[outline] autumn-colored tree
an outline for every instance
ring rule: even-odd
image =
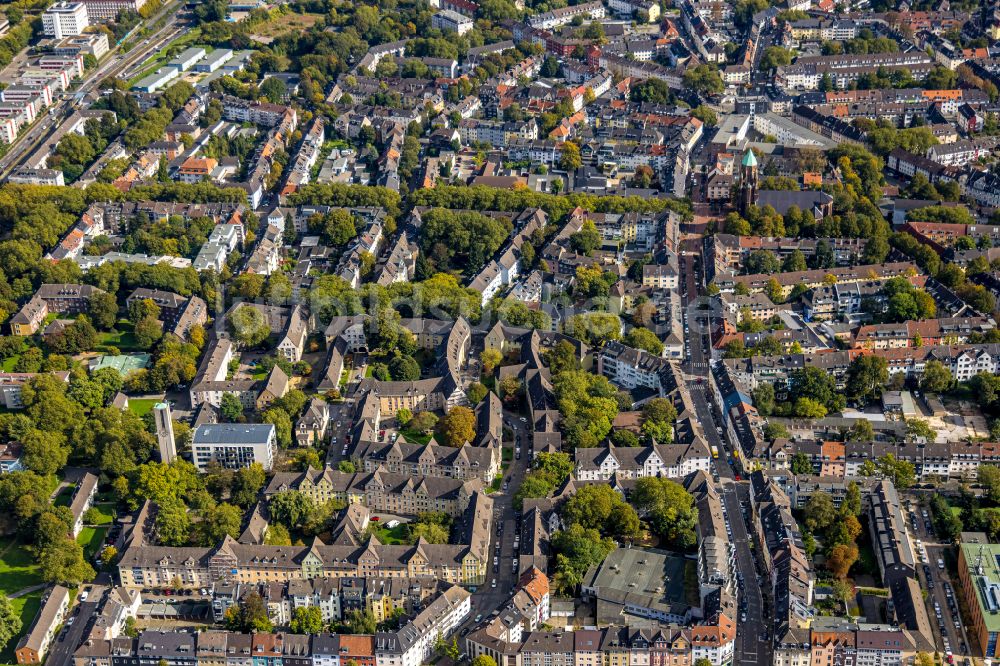
[[[442,442],[450,446],[459,447],[475,438],[476,428],[476,419],[475,414],[470,408],[459,405],[454,407],[438,422],[437,431]]]
[[[859,554],[857,546],[853,544],[848,545],[840,544],[832,548],[827,558],[826,566],[835,577],[842,580],[846,578],[851,567],[858,558]]]

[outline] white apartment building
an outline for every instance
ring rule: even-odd
[[[193,461],[198,470],[204,472],[210,462],[217,462],[228,469],[237,469],[247,467],[254,463],[260,463],[265,470],[272,470],[276,449],[276,430],[274,424],[209,424],[200,426],[193,432],[192,447]]]
[[[42,17],[43,23],[43,31],[45,36],[60,39],[79,35],[90,25],[87,6],[80,2],[69,2],[63,1],[55,4],[45,11]]]
[[[462,35],[472,30],[474,26],[474,21],[470,18],[451,10],[444,9],[436,13],[432,17],[432,27],[447,31],[452,31]]]

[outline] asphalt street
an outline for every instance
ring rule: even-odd
[[[501,489],[491,495],[494,501],[494,527],[490,544],[492,556],[498,558],[498,564],[491,566],[486,583],[474,592],[472,600],[473,611],[463,630],[475,625],[475,618],[480,615],[487,619],[493,611],[501,608],[510,598],[518,578],[513,566],[513,561],[517,554],[512,546],[517,532],[517,519],[512,502],[512,496],[521,483],[528,468],[528,452],[531,447],[528,425],[520,421],[518,414],[504,411],[504,425],[511,430],[514,440],[504,445],[514,445],[520,436],[521,448],[521,460],[512,459],[504,473],[504,479],[510,481],[507,490]],[[502,526],[499,535],[495,525]],[[491,586],[495,578],[497,587]]]
[[[89,629],[96,617],[100,599],[104,592],[104,588],[95,587],[91,594],[96,595],[81,603],[71,612],[70,616],[73,620],[73,624],[64,627],[53,642],[48,654],[46,661],[47,666],[71,666],[73,662],[73,654],[81,643],[84,635]]]
[[[735,664],[771,665],[772,653],[769,630],[770,619],[767,615],[752,548],[752,536],[742,510],[744,506],[749,507],[749,487],[746,481],[737,481],[737,475],[729,461],[733,450],[719,435],[718,424],[709,391],[709,356],[705,352],[710,344],[707,322],[708,311],[697,309],[700,303],[698,288],[700,282],[693,257],[681,255],[680,260],[683,311],[687,313],[685,340],[690,357],[684,368],[693,378],[689,385],[692,400],[710,446],[715,446],[721,452],[716,464],[727,512],[727,517],[732,533],[732,542],[736,550],[736,566],[743,583],[739,587],[740,617],[735,618],[738,624]],[[700,248],[695,245],[693,249],[700,254]]]
[[[930,620],[936,636],[937,647],[945,651],[942,638],[948,640],[948,648],[957,658],[969,655],[970,644],[960,617],[956,628],[955,616],[958,606],[950,606],[946,589],[950,588],[953,595],[958,595],[958,583],[952,579],[948,570],[939,568],[937,563],[939,559],[944,561],[948,559],[946,551],[953,547],[949,544],[943,544],[928,526],[922,512],[927,510],[913,500],[904,503],[903,513],[910,531],[921,587],[928,592],[926,602]],[[921,541],[927,552],[927,563],[921,563],[917,540]],[[935,601],[941,613],[940,621],[935,612]],[[957,603],[957,598],[952,603]]]

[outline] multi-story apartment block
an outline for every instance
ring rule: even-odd
[[[74,315],[87,312],[89,308],[89,300],[93,295],[105,292],[90,285],[68,284],[42,284],[28,302],[10,320],[11,332],[15,335],[25,336],[34,334],[49,314]]]
[[[266,471],[273,467],[276,450],[276,430],[274,424],[209,424],[199,426],[194,430],[191,445],[194,464],[200,471],[204,471],[210,462],[216,462],[227,468],[234,469],[243,468],[255,463],[261,464]]]
[[[323,471],[311,470],[301,473],[278,473],[272,479],[265,492],[266,497],[292,490],[305,494],[317,505],[324,504],[333,499],[352,504],[361,503],[373,511],[383,512],[396,515],[414,515],[430,511],[443,512],[455,517],[462,516],[476,492],[482,491],[483,483],[479,478],[464,480],[434,476],[415,476],[407,474],[393,474],[378,468],[374,471],[352,474],[327,469]]]
[[[500,470],[501,458],[498,448],[467,446],[456,448],[434,444],[418,445],[398,440],[394,443],[374,441],[364,442],[353,450],[352,457],[360,461],[366,472],[374,472],[379,469],[392,473],[412,476],[445,477],[461,480],[479,479],[486,484],[490,484]]]

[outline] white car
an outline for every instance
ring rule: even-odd
[[[496,578],[493,578],[492,581],[491,587],[494,588],[498,587],[497,586],[497,582]]]

